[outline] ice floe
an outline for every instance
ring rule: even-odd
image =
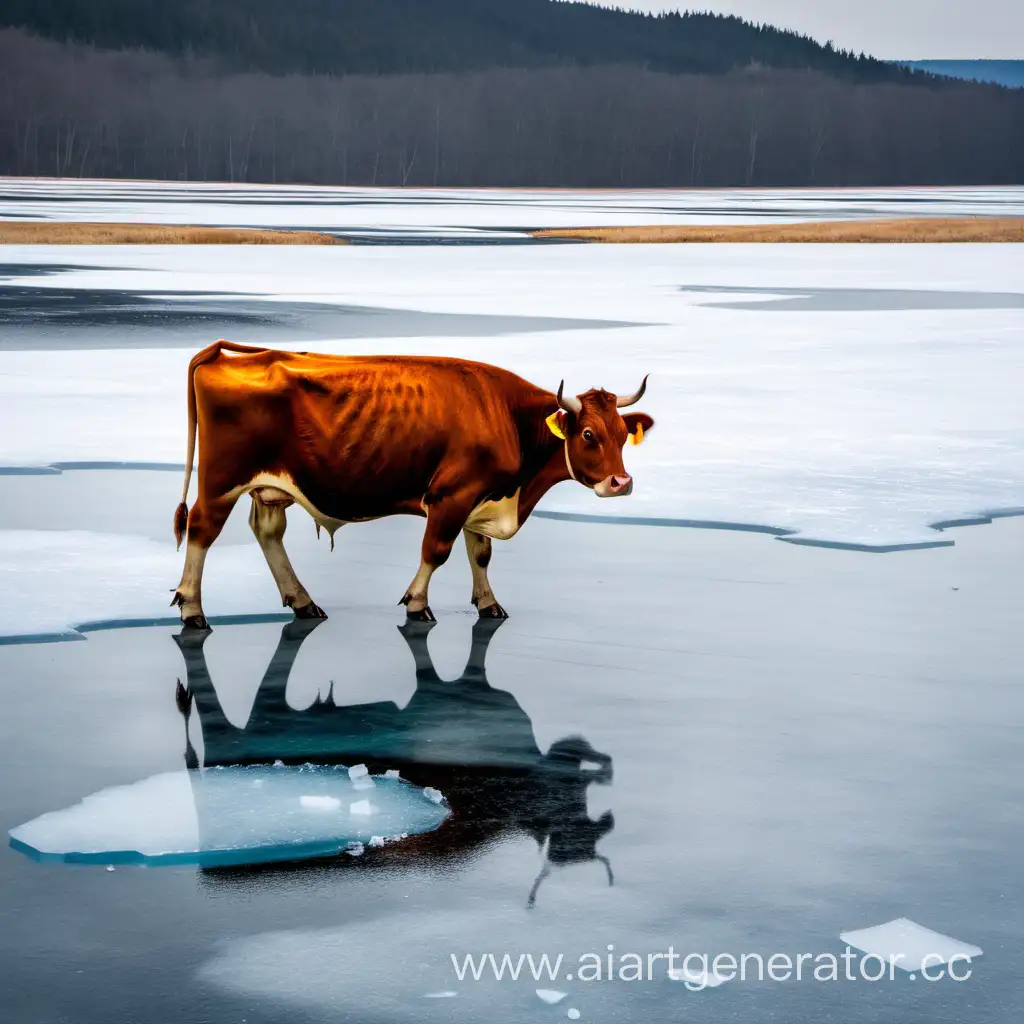
[[[840,933],[840,940],[866,954],[875,956],[907,972],[916,972],[948,964],[953,960],[974,959],[982,955],[981,948],[924,927],[907,918],[900,918],[875,926]]]
[[[684,965],[682,968],[669,968],[667,973],[670,980],[684,983],[688,988],[700,990],[707,988],[715,988],[726,982],[729,978],[713,970],[703,969],[695,969]]]
[[[562,1001],[567,997],[567,993],[561,991],[550,989],[536,989],[536,995],[544,1002],[550,1005],[554,1005]]]
[[[109,864],[113,863],[229,865],[327,855],[342,852],[359,856],[365,844],[381,846],[383,834],[395,838],[434,830],[445,820],[447,809],[422,798],[422,791],[408,782],[379,778],[372,805],[366,800],[350,801],[353,787],[345,768],[321,766],[232,766],[214,769],[167,772],[131,784],[106,788],[69,807],[44,814],[9,831],[12,846],[40,860]]]

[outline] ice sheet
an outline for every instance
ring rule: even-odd
[[[756,524],[799,531],[803,538],[869,545],[902,545],[942,539],[928,524],[1024,505],[1024,435],[1018,401],[1024,389],[1024,308],[931,308],[921,294],[1020,295],[1024,246],[828,246],[827,257],[815,246],[638,246],[477,248],[247,248],[212,253],[202,247],[81,248],[74,265],[98,267],[40,279],[66,287],[184,288],[350,303],[444,312],[535,314],[646,322],[650,326],[492,337],[381,339],[317,343],[318,350],[444,354],[496,362],[554,390],[563,376],[572,391],[596,384],[620,391],[634,387],[644,372],[652,375],[643,406],[658,422],[644,444],[625,453],[637,485],[629,499],[601,501],[582,488],[564,483],[544,497],[541,511]],[[181,462],[185,448],[185,351],[142,348],[111,351],[0,352],[0,420],[8,465],[36,465],[78,458]],[[846,300],[830,312],[774,308],[767,295],[861,288],[860,307]],[[8,246],[3,258],[10,263],[68,261],[67,250]],[[871,293],[901,296],[905,308],[872,309]],[[739,284],[751,290],[742,295],[708,292]],[[159,334],[141,331],[140,344],[159,345]]]
[[[342,231],[358,237],[425,236],[452,239],[493,239],[535,228],[645,224],[726,223],[919,216],[1021,215],[1024,211],[1024,191],[1021,187],[865,189],[688,189],[626,190],[392,189],[108,181],[5,179],[0,184],[0,218],[30,217],[61,220],[306,228]]]
[[[941,964],[948,964],[954,958],[972,960],[982,955],[982,950],[978,947],[924,927],[906,918],[898,918],[880,925],[841,933],[841,941],[865,953],[879,957],[887,964],[891,963],[906,972],[933,971]]]
[[[145,538],[78,531],[0,530],[0,638],[28,634],[65,634],[75,626],[98,620],[176,619],[177,610],[169,607],[169,591],[180,579],[182,560],[173,543],[162,544]],[[263,565],[249,558],[245,548],[226,545],[218,552],[210,553],[224,569],[213,571],[204,584],[210,606],[231,615],[263,614],[275,609],[273,582]]]
[[[9,831],[13,846],[39,860],[105,864],[112,863],[233,865],[327,855],[344,851],[358,853],[374,834],[384,837],[423,833],[439,827],[448,811],[423,799],[421,790],[408,783],[380,777],[372,805],[356,811],[352,784],[344,766],[234,766],[164,773],[130,784],[101,790],[70,807],[45,814]]]

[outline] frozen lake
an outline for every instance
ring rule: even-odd
[[[489,244],[530,240],[524,233],[535,229],[643,224],[734,224],[920,216],[1024,216],[1024,187],[821,189],[616,190],[400,189],[73,180],[8,178],[0,181],[0,219],[31,219],[295,228],[337,233],[355,242],[413,244]]]
[[[427,633],[398,629],[405,557],[418,546],[419,523],[396,519],[353,529],[330,558],[309,531],[293,529],[292,557],[332,619],[308,633],[283,623],[219,624],[202,644],[177,644],[172,626],[90,632],[88,642],[0,645],[5,701],[0,727],[0,820],[6,830],[109,790],[198,766],[272,762],[365,765],[443,792],[453,814],[437,831],[351,855],[268,868],[39,863],[13,848],[0,855],[6,1013],[26,1024],[72,1019],[81,1024],[136,1024],[140,1021],[354,1022],[555,1021],[577,1008],[583,1021],[760,1020],[1004,1024],[1021,1012],[1016,953],[1022,933],[1020,715],[1017,625],[1024,536],[1020,519],[961,532],[956,547],[879,557],[775,544],[753,534],[538,521],[495,555],[492,579],[513,618],[499,627],[473,627],[465,559],[456,556],[434,582],[438,624]],[[841,956],[840,934],[903,918],[984,951],[967,980],[814,981],[735,980],[697,992],[657,971],[650,981],[570,981],[580,957],[667,952]],[[34,480],[56,489],[40,530],[77,507],[140,539],[163,500],[164,474],[95,472]],[[240,517],[209,562],[210,614],[224,611],[223,579],[240,557],[261,601],[273,587]],[[564,957],[555,979],[459,980],[450,959],[486,953]],[[200,835],[217,837],[225,809],[199,786],[193,804]],[[554,564],[579,585],[570,601],[550,580]],[[188,727],[176,696],[179,680],[192,696]],[[260,802],[250,795],[243,806],[260,827]],[[551,1006],[535,990],[566,993]]]
[[[1024,942],[1018,629],[1024,540],[1024,246],[538,245],[523,230],[554,226],[1024,213],[1024,189],[622,193],[423,192],[12,180],[0,181],[0,217],[318,227],[364,244],[333,247],[0,247],[0,530],[1,822],[17,841],[0,856],[0,948],[6,967],[5,1012],[19,1024],[176,1022],[665,1021],[1009,1022],[1021,1016],[1016,950]],[[552,490],[514,540],[496,546],[491,581],[512,618],[498,628],[476,625],[461,548],[431,584],[436,627],[407,629],[395,603],[416,564],[422,522],[398,518],[342,529],[333,555],[302,512],[292,510],[288,546],[299,574],[331,619],[311,630],[290,623],[241,510],[208,556],[204,594],[214,633],[181,637],[166,603],[182,567],[170,530],[185,449],[185,370],[190,354],[217,338],[318,351],[445,354],[497,363],[549,388],[630,390],[651,373],[642,408],[657,420],[644,445],[625,451],[635,493],[608,503],[569,483]],[[690,968],[673,981],[659,961],[647,980],[584,981],[580,957],[700,953],[840,957],[849,941],[864,951],[971,952],[971,978],[930,982],[905,969],[882,981],[721,979]],[[460,980],[451,956],[562,956],[554,977]]]

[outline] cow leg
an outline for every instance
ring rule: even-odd
[[[181,620],[187,628],[208,629],[209,625],[202,608],[201,593],[202,575],[207,551],[219,535],[236,500],[221,498],[210,500],[201,495],[189,511],[187,523],[186,557],[182,577],[170,604],[180,606]]]
[[[478,610],[479,618],[507,619],[507,614],[497,601],[489,583],[487,570],[492,554],[492,541],[490,537],[463,530],[472,574],[473,586],[471,602]]]
[[[286,509],[293,502],[289,499],[262,500],[254,492],[249,519],[249,524],[259,543],[280,592],[283,605],[293,609],[297,618],[326,619],[326,613],[316,605],[297,577],[283,545],[283,537],[287,526]]]
[[[421,550],[421,564],[415,577],[399,603],[407,606],[407,618],[418,621],[436,621],[428,603],[428,585],[433,572],[447,561],[456,538],[462,530],[471,511],[477,502],[475,494],[472,501],[465,501],[452,498],[429,506],[426,527]]]

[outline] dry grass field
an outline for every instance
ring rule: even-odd
[[[966,217],[962,218],[912,218],[866,221],[848,221],[753,225],[736,225],[648,226],[542,230],[533,233],[538,238],[560,238],[613,243],[744,243],[765,242],[788,243],[911,243],[1024,242],[1024,217]]]
[[[325,245],[344,244],[344,240],[330,235],[306,231],[298,231],[124,223],[88,223],[33,221],[0,221],[0,244],[78,244],[85,245],[128,244]]]

